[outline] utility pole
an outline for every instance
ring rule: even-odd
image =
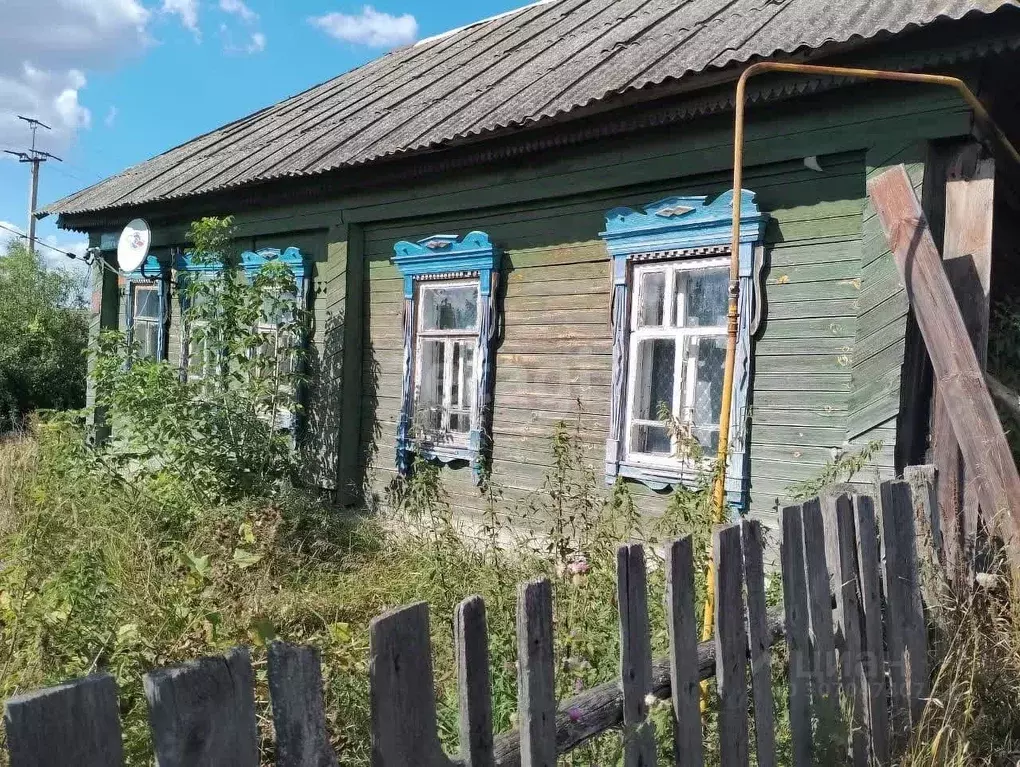
[[[18,115],[18,118],[29,124],[32,134],[31,149],[26,152],[3,150],[9,154],[18,157],[19,162],[32,164],[31,173],[28,218],[28,249],[30,253],[34,252],[35,242],[36,220],[34,215],[37,204],[39,172],[41,164],[49,159],[63,161],[59,157],[36,148],[37,129],[41,127],[47,130],[51,130],[50,126],[36,119]]]

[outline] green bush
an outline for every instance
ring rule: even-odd
[[[430,602],[441,734],[446,747],[456,750],[457,714],[451,623],[454,607],[465,596],[479,592],[487,601],[496,727],[504,731],[516,725],[515,603],[517,583],[540,574],[554,580],[557,692],[561,699],[617,676],[619,655],[615,566],[615,543],[634,534],[634,504],[623,484],[606,493],[594,485],[576,485],[563,497],[544,490],[545,503],[563,499],[565,515],[577,500],[597,505],[588,526],[575,530],[586,548],[571,548],[566,564],[538,544],[510,551],[450,534],[454,523],[438,472],[413,474],[405,498],[430,499],[435,517],[419,529],[397,535],[385,533],[375,520],[327,508],[307,495],[290,489],[211,505],[194,514],[193,498],[178,486],[186,480],[168,474],[125,477],[83,442],[80,429],[64,418],[40,425],[37,438],[7,443],[1,451],[0,543],[0,695],[55,683],[103,668],[115,675],[122,691],[122,712],[130,764],[147,764],[150,745],[140,678],[147,670],[222,651],[238,643],[253,644],[260,708],[269,714],[264,662],[266,641],[276,637],[319,647],[323,655],[327,714],[335,745],[344,765],[368,765],[367,626],[373,616],[396,605],[422,600]],[[613,764],[619,758],[620,736],[612,732],[579,749],[562,763],[574,765]],[[664,586],[661,567],[649,572],[654,653],[665,655],[667,639],[661,596]],[[670,749],[664,711],[655,713],[664,757]],[[561,476],[583,484],[588,469],[563,464]],[[272,735],[263,731],[264,761],[272,762]],[[569,448],[574,436],[563,426],[557,438]]]
[[[308,316],[298,305],[295,277],[285,263],[269,262],[249,279],[242,268],[234,240],[231,218],[206,218],[194,223],[189,232],[194,263],[217,263],[218,270],[193,274],[184,284],[184,335],[191,361],[185,378],[173,363],[140,358],[127,335],[111,330],[99,335],[94,373],[97,410],[112,427],[113,439],[97,447],[99,456],[109,465],[133,476],[168,479],[175,492],[189,496],[196,507],[272,492],[297,472],[292,425],[301,408],[300,392]]]
[[[85,353],[88,333],[88,321],[83,302],[84,284],[68,272],[47,269],[39,256],[30,252],[17,241],[11,241],[0,259],[0,434],[20,426],[26,415],[35,410],[78,408],[84,406],[86,370]]]

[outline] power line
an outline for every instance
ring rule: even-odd
[[[50,131],[51,127],[35,118],[18,115],[19,119],[24,121],[29,125],[32,137],[31,148],[27,151],[21,151],[5,149],[4,152],[18,158],[19,162],[31,164],[30,190],[28,220],[28,248],[30,252],[34,252],[36,239],[35,233],[36,229],[35,210],[37,205],[39,172],[41,164],[51,159],[62,163],[61,158],[36,148],[37,131],[40,127]]]
[[[41,240],[37,240],[37,244],[49,249],[50,250],[72,259],[81,260],[87,264],[91,265],[95,260],[94,256],[88,253],[81,255],[55,247],[46,242]],[[28,239],[28,236],[22,232],[0,223],[0,229],[23,239]]]

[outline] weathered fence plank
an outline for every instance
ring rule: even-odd
[[[456,609],[454,636],[457,665],[461,759],[465,767],[490,767],[494,764],[491,686],[485,604],[482,597],[476,595],[463,600]]]
[[[746,767],[749,763],[747,683],[746,660],[747,638],[744,621],[743,587],[740,525],[733,525],[715,531],[713,535],[713,554],[715,561],[715,616],[716,676],[719,699],[720,767]]]
[[[520,585],[518,592],[517,618],[518,662],[518,713],[520,725],[520,755],[522,767],[555,767],[557,754],[556,733],[556,707],[554,677],[552,594],[550,582],[545,578]]]
[[[904,469],[903,477],[910,485],[913,504],[917,541],[918,565],[920,569],[922,594],[925,604],[934,604],[938,597],[934,589],[937,573],[946,574],[945,555],[940,533],[940,525],[936,487],[936,467],[933,465],[910,466]],[[967,501],[976,514],[978,507],[975,499],[970,497]],[[960,583],[960,573],[950,573],[950,580],[955,583]],[[973,481],[969,485],[973,490]]]
[[[617,679],[596,686],[560,703],[556,717],[557,747],[558,753],[566,753],[605,731],[622,725],[622,696]],[[519,732],[511,731],[497,735],[495,749],[497,767],[519,767],[521,763]],[[670,667],[668,659],[663,658],[652,662],[652,694],[659,699],[667,699],[671,694]],[[715,677],[716,662],[715,641],[710,640],[697,644],[697,664],[699,680],[709,680]],[[769,612],[769,629],[773,644],[784,636],[784,618],[779,610]]]
[[[321,663],[318,650],[308,646],[299,646],[281,642],[272,642],[268,651],[268,678],[276,737],[276,767],[336,767],[337,760],[329,741],[324,711]]]
[[[759,767],[776,767],[775,729],[771,677],[771,641],[768,635],[766,598],[764,576],[762,531],[760,521],[743,519],[741,523],[741,532],[747,604],[747,631],[754,709],[756,748]]]
[[[370,624],[370,691],[372,758],[372,767],[437,767],[449,765],[449,761],[443,753],[438,739],[429,630],[429,611],[427,603],[419,603],[388,612],[373,619]]]
[[[5,726],[11,767],[64,767],[69,764],[78,767],[121,767],[124,763],[116,683],[110,675],[102,674],[77,680],[58,686],[13,697],[7,701],[5,708]]]
[[[153,671],[144,676],[143,683],[149,709],[155,756],[160,767],[257,767],[259,763],[254,696],[254,682],[248,648],[234,648],[223,656],[207,657],[176,667]]]
[[[928,690],[927,643],[926,628],[920,590],[913,503],[909,484],[904,481],[888,481],[881,484],[881,511],[883,566],[886,600],[886,631],[891,690],[893,732],[904,735],[919,719]]]
[[[863,621],[863,668],[867,685],[866,717],[873,762],[879,765],[889,764],[889,726],[885,672],[885,651],[883,635],[883,620],[880,583],[880,568],[879,545],[874,499],[866,495],[857,495],[854,501],[858,560],[858,573]]]
[[[647,721],[648,707],[646,699],[651,691],[652,656],[647,594],[647,575],[643,546],[637,543],[619,546],[617,550],[617,593],[619,616],[620,650],[620,681],[623,694],[624,748],[624,767],[651,767],[656,764],[656,745],[654,727]]]
[[[666,550],[666,611],[670,644],[669,658],[672,686],[671,692],[674,730],[674,760],[678,767],[703,767],[703,733],[699,707],[700,693],[700,676],[698,666],[698,635],[699,625],[695,610],[693,540],[688,536],[672,543]]]
[[[858,582],[857,549],[853,508],[849,496],[842,494],[832,500],[835,527],[833,531],[837,540],[835,568],[835,631],[840,638],[836,645],[840,647],[840,677],[844,698],[851,707],[850,753],[854,767],[869,767],[869,747],[864,726],[866,722],[865,709],[865,690],[867,685],[862,648],[861,624],[862,618]]]
[[[793,767],[812,767],[812,729],[810,695],[811,671],[809,636],[809,611],[807,591],[802,508],[797,506],[783,508],[781,515],[782,537],[780,549],[788,662],[789,703]]]
[[[805,579],[808,597],[814,714],[818,721],[816,745],[821,751],[815,755],[817,759],[834,759],[840,750],[836,744],[846,743],[839,733],[841,717],[835,648],[830,582],[826,560],[823,520],[819,501],[815,499],[802,505],[805,565]]]

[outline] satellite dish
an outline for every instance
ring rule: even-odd
[[[151,232],[147,223],[142,219],[135,219],[127,224],[120,236],[117,249],[118,264],[121,270],[130,272],[135,271],[142,265],[148,254],[151,242]]]

